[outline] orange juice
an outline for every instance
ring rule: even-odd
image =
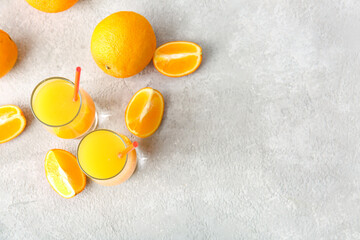
[[[101,129],[89,133],[82,139],[78,147],[77,156],[78,162],[83,172],[95,181],[100,184],[109,186],[119,184],[127,180],[133,173],[136,167],[136,151],[134,150],[119,158],[119,153],[132,143],[126,136],[118,134],[109,130]]]
[[[74,89],[74,84],[70,81],[64,78],[58,77],[53,77],[45,80],[38,84],[34,90],[31,99],[31,105],[34,116],[41,122],[42,122],[47,130],[59,137],[68,139],[77,138],[84,134],[96,125],[96,115],[94,102],[88,94],[83,89],[79,89],[79,97],[77,101],[73,101]]]

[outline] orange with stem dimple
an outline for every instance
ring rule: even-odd
[[[3,143],[7,142],[13,139],[19,135],[24,129],[26,125],[26,120],[22,111],[18,106],[12,105],[2,105],[4,106],[0,106],[0,144]]]
[[[154,133],[158,128],[162,120],[164,109],[164,100],[162,94],[157,90],[153,89],[149,87],[147,87],[140,90],[133,96],[128,105],[125,112],[125,119],[126,125],[130,132],[136,136],[142,138],[148,137]]]
[[[202,59],[202,50],[200,46],[192,42],[182,41],[177,41],[173,42],[170,42],[162,45],[156,49],[153,59],[154,66],[159,72],[167,76],[172,77],[179,77],[187,75],[193,72],[200,66]]]
[[[95,28],[91,40],[91,53],[96,63],[105,73],[118,78],[125,78],[133,76],[141,71],[150,63],[156,48],[156,37],[152,27],[148,20],[143,16],[134,12],[120,11],[109,16],[102,20]]]
[[[85,188],[86,183],[86,179],[85,175],[81,170],[77,163],[76,157],[69,152],[61,149],[51,149],[47,154],[45,160],[45,171],[47,179],[53,189],[60,195],[65,198],[70,198],[74,196],[80,192]]]

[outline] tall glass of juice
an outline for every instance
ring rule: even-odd
[[[80,88],[79,91],[79,96],[76,101],[73,100],[75,84],[67,79],[60,77],[53,77],[44,80],[38,84],[32,92],[31,101],[31,107],[33,114],[43,125],[48,131],[61,138],[69,139],[78,138],[84,135],[88,132],[96,128],[97,122],[97,116],[94,103],[89,94],[84,90]]]
[[[77,153],[77,159],[80,167],[84,173],[96,182],[102,185],[110,186],[119,184],[129,179],[135,170],[137,162],[136,155],[136,150],[133,150],[122,156],[118,154],[128,147],[133,144],[126,136],[118,134],[112,131],[104,129],[98,129],[87,134],[81,141],[78,146]]]

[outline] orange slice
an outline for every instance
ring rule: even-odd
[[[169,42],[160,46],[160,47],[156,49],[153,59],[154,66],[159,72],[167,76],[172,77],[179,77],[187,75],[195,71],[199,67],[202,60],[202,50],[200,46],[194,43],[185,41],[176,41],[174,42]]]
[[[24,129],[26,125],[26,120],[22,111],[18,106],[12,105],[2,105],[4,106],[0,106],[0,144],[11,140],[18,136]]]
[[[75,156],[69,152],[61,149],[51,149],[47,154],[45,160],[45,171],[47,179],[53,189],[64,198],[70,198],[81,192],[85,187],[86,183],[86,179],[85,175],[81,170],[78,164]]]
[[[148,137],[156,131],[160,125],[162,120],[164,109],[164,100],[162,94],[157,90],[153,89],[149,87],[147,87],[140,90],[133,96],[128,105],[125,112],[125,119],[126,125],[130,132],[136,136],[142,138]]]

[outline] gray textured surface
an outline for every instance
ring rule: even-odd
[[[71,10],[51,15],[42,13],[30,7],[22,0],[0,0],[0,28],[8,32],[19,46],[19,59],[14,69],[0,81],[0,104],[19,104],[24,110],[29,124],[22,135],[9,143],[0,145],[0,239],[360,239],[360,165],[359,161],[360,133],[360,67],[360,2],[356,0],[326,0],[264,1],[246,0],[218,1],[214,0],[142,1],[80,0]],[[96,101],[101,117],[100,127],[107,128],[123,133],[134,139],[124,125],[124,110],[132,94],[142,87],[151,86],[161,91],[165,96],[166,110],[162,125],[155,135],[140,142],[139,169],[128,182],[114,187],[103,187],[90,182],[82,193],[70,200],[63,199],[54,192],[46,181],[43,164],[46,152],[52,148],[62,148],[75,153],[78,141],[57,139],[45,131],[31,115],[28,103],[32,89],[43,78],[58,75],[72,79],[76,65],[83,66],[82,85]],[[104,74],[95,64],[90,54],[90,40],[93,29],[100,20],[112,13],[121,10],[132,10],[143,14],[153,25],[159,44],[174,40],[187,40],[197,42],[203,47],[204,59],[200,69],[188,77],[173,79],[160,75],[151,64],[141,74],[125,80],[113,78]]]

